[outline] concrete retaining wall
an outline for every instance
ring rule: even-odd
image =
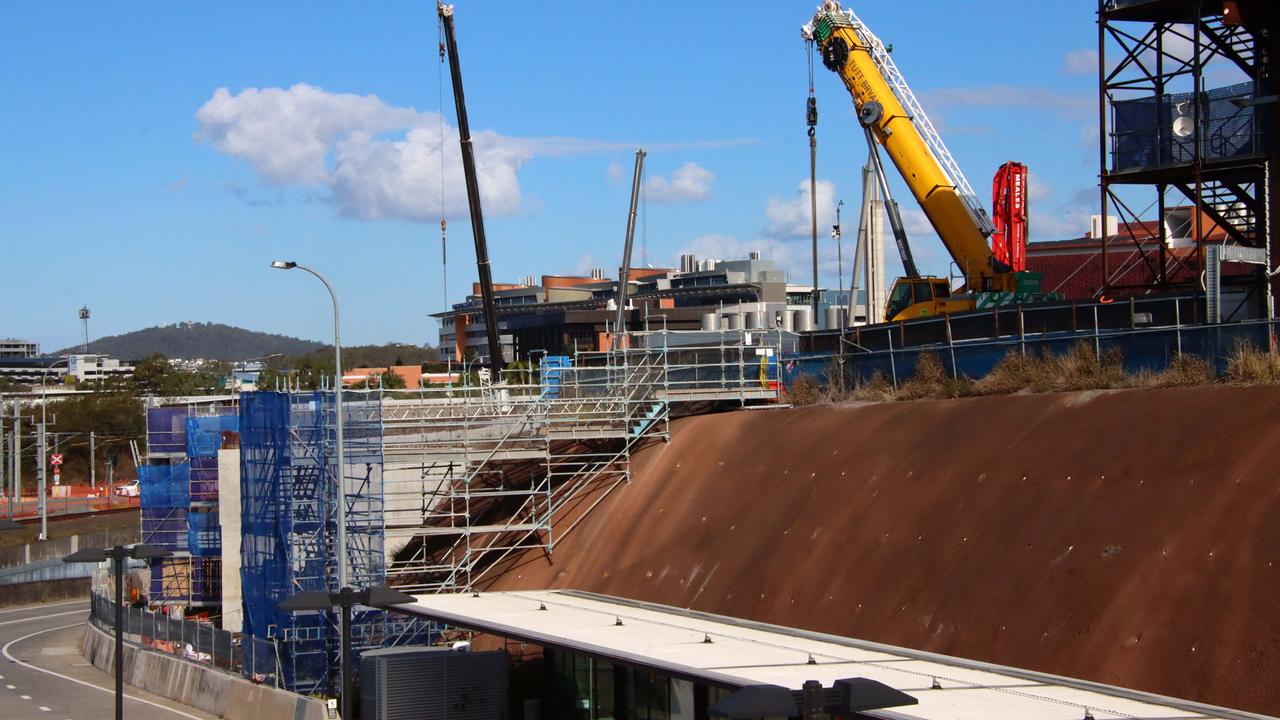
[[[124,649],[124,681],[132,686],[230,720],[326,720],[327,713],[323,702],[266,686],[256,685],[241,677],[126,642]],[[90,623],[86,627],[82,651],[87,660],[102,671],[114,673],[114,639]]]
[[[73,578],[69,579],[53,580],[6,585],[0,593],[0,607],[23,605],[67,599],[83,598],[88,594],[89,578]]]
[[[29,564],[6,568],[0,568],[0,586],[7,586],[21,584],[54,581],[68,579],[91,578],[96,565],[92,563],[66,563],[59,560],[46,560]]]
[[[19,566],[44,561],[60,560],[82,547],[109,547],[119,544],[135,543],[139,541],[140,529],[136,524],[128,527],[117,528],[35,542],[16,547],[0,549],[0,568]]]

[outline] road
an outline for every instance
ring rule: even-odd
[[[0,715],[7,720],[109,720],[114,714],[114,677],[91,666],[79,653],[89,610],[87,599],[0,610]],[[213,716],[125,685],[124,716],[130,720],[217,720]]]

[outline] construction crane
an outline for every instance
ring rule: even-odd
[[[453,6],[444,4],[442,0],[438,4],[438,15],[442,23],[450,69],[457,118],[463,168],[475,249],[477,267],[482,299],[482,309],[489,353],[489,368],[496,382],[501,380],[505,361],[500,342],[500,329],[496,317],[493,285],[487,247],[473,147],[465,101],[453,16]],[[442,233],[445,226],[442,220]]]
[[[1016,272],[1008,261],[995,255],[987,241],[996,228],[890,56],[888,49],[851,10],[843,9],[837,0],[825,0],[809,23],[802,27],[803,38],[813,43],[825,66],[839,76],[851,94],[860,122],[867,133],[873,159],[878,164],[877,146],[883,148],[950,254],[964,280],[963,293],[953,293],[949,279],[917,275],[897,219],[891,216],[907,276],[896,279],[886,306],[885,320],[890,321],[971,310],[977,307],[1040,299],[1037,274]]]

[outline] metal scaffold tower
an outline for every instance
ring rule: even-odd
[[[667,370],[654,353],[622,350],[600,354],[598,366],[575,366],[565,358],[545,358],[540,364],[541,381],[423,390],[408,398],[384,401],[388,474],[386,514],[388,538],[400,546],[400,557],[387,572],[389,581],[405,589],[423,591],[454,591],[472,587],[485,571],[514,551],[540,548],[550,553],[554,547],[553,522],[593,493],[602,496],[629,479],[629,452],[641,437],[666,437],[666,403],[657,397]]]
[[[636,332],[621,349],[539,358],[536,370],[507,370],[504,383],[491,383],[486,371],[464,372],[466,380],[449,386],[402,390],[344,392],[344,455],[341,472],[346,494],[347,544],[350,584],[358,588],[387,583],[411,592],[460,591],[494,578],[505,560],[525,550],[547,553],[617,487],[630,481],[630,453],[641,442],[669,437],[669,409],[674,401],[771,402],[778,398],[777,352],[761,340],[748,348],[741,333],[735,343],[667,348],[668,333]],[[284,687],[307,694],[332,689],[337,666],[338,628],[332,613],[285,613],[275,603],[304,590],[337,590],[337,540],[336,415],[331,392],[243,393],[240,408],[242,567],[245,644],[256,650],[245,654],[249,674],[276,677]],[[356,650],[419,641],[430,629],[416,621],[400,621],[379,611],[356,614],[353,632]]]
[[[224,433],[234,434],[238,426],[235,406],[229,403],[171,406],[150,408],[147,413],[147,463],[138,468],[141,502],[141,542],[169,550],[173,556],[152,562],[148,601],[189,612],[198,609],[204,613],[215,612],[221,601],[221,536],[217,518],[218,498],[218,451],[222,446]]]
[[[332,393],[319,391],[302,393],[261,392],[244,394],[241,407],[242,571],[246,634],[274,645],[277,667],[257,669],[263,674],[275,673],[286,687],[303,693],[331,690],[338,665],[339,632],[333,613],[286,613],[275,606],[283,599],[305,590],[339,590],[336,562],[338,484],[335,475],[336,415]],[[381,405],[378,396],[355,396],[344,402],[345,446],[341,472],[346,494],[348,576],[352,587],[364,588],[385,583],[383,528]],[[356,648],[378,647],[404,640],[404,633],[416,632],[416,623],[394,621],[376,610],[357,613],[352,629]]]
[[[497,575],[505,558],[529,550],[552,554],[556,544],[614,489],[630,481],[630,453],[645,440],[669,438],[670,407],[674,402],[775,401],[779,395],[774,347],[732,345],[667,347],[668,333],[632,333],[627,348],[540,358],[536,378],[514,374],[500,387],[484,382],[456,387],[421,389],[384,400],[385,510],[389,554],[395,554],[387,573],[389,583],[412,592],[454,592],[474,588]]]
[[[1092,234],[1101,246],[1104,280],[1100,293],[1183,286],[1203,291],[1201,273],[1217,271],[1207,259],[1206,244],[1234,248],[1229,257],[1271,267],[1278,220],[1267,209],[1278,193],[1275,173],[1277,122],[1280,117],[1275,108],[1277,15],[1267,2],[1196,3],[1179,0],[1100,0],[1098,5],[1100,218]],[[1152,234],[1141,222],[1155,213],[1157,242],[1145,241]],[[1260,276],[1256,287],[1265,288],[1270,284]]]

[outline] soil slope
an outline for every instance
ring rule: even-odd
[[[552,559],[530,552],[493,583],[493,589],[576,588],[827,632],[1110,683],[1237,708],[1280,714],[1280,418],[1280,388],[1209,387],[831,406],[699,416],[674,422],[671,443],[653,445],[635,458],[632,483],[616,491],[555,547]]]

